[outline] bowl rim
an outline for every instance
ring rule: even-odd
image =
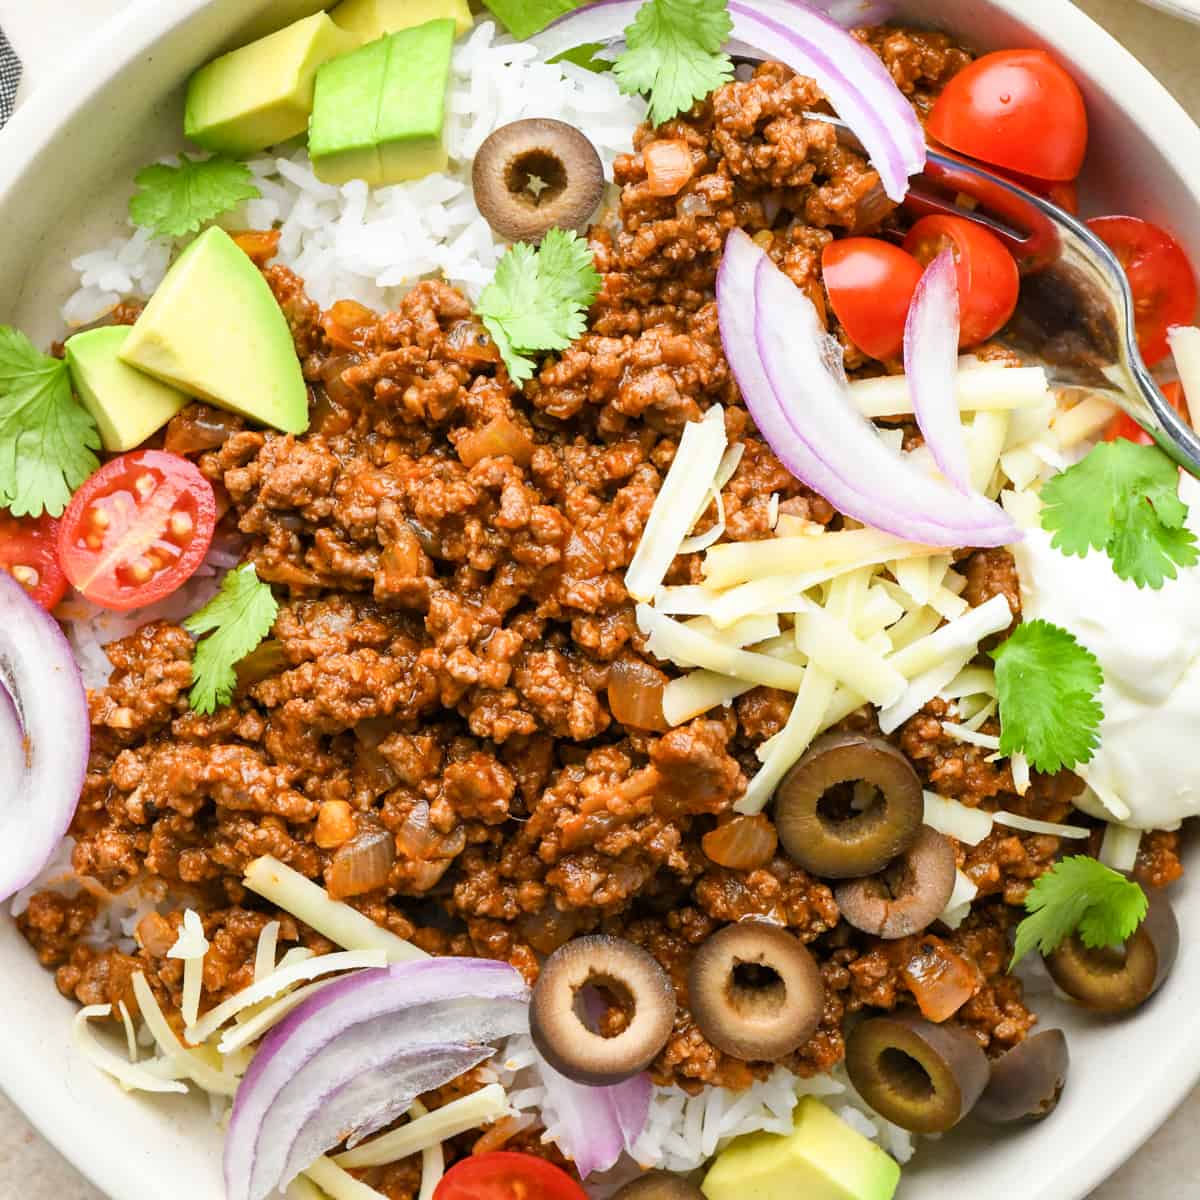
[[[0,135],[0,213],[59,129],[80,115],[108,82],[153,50],[160,40],[207,8],[226,9],[231,22],[254,15],[245,0],[133,0],[127,8],[101,25],[82,47],[66,57],[53,78],[43,81],[23,102]],[[988,0],[989,5],[1018,21],[1035,24],[1039,34],[1061,46],[1089,44],[1133,86],[1122,90],[1121,107],[1138,126],[1155,130],[1154,143],[1200,204],[1200,128],[1163,84],[1107,30],[1069,0],[1040,0],[1036,14],[1030,14],[1028,0]],[[134,1200],[144,1195],[144,1180],[123,1146],[107,1137],[100,1125],[83,1131],[62,1128],[55,1087],[46,1085],[37,1046],[0,1021],[0,1087],[46,1139],[87,1179],[118,1200]],[[1170,1048],[1174,1066],[1166,1085],[1116,1128],[1100,1125],[1086,1158],[1063,1158],[1040,1183],[1043,1196],[1063,1200],[1083,1200],[1150,1138],[1200,1081],[1200,1023],[1191,1023],[1187,1030],[1176,1029]],[[1188,19],[1200,19],[1200,0],[1143,0]],[[271,0],[255,0],[257,9],[265,9]]]

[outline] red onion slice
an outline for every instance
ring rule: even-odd
[[[90,723],[86,694],[70,647],[55,619],[39,607],[10,575],[0,570],[0,689],[8,703],[0,713],[4,729],[0,749],[12,757],[12,770],[5,769],[6,786],[0,796],[0,842],[5,848],[0,860],[0,900],[5,900],[32,882],[52,856],[74,817],[87,767],[90,739]]]
[[[400,963],[383,970],[363,971],[334,983],[308,999],[265,1038],[238,1090],[225,1142],[224,1161],[227,1200],[261,1200],[278,1187],[294,1141],[320,1105],[312,1099],[351,1078],[355,1072],[373,1069],[407,1046],[440,1043],[483,1045],[489,1039],[525,1029],[529,992],[520,975],[507,964],[477,959],[438,958]]]
[[[841,365],[841,348],[826,335],[811,302],[740,229],[729,234],[717,283],[718,311],[723,347],[746,404],[759,429],[785,467],[847,515],[910,541],[946,546],[994,546],[1019,540],[1020,533],[1000,507],[980,496],[961,497],[889,449],[850,399]]]
[[[926,160],[925,136],[914,111],[878,57],[827,15],[797,0],[777,0],[757,5],[741,0],[730,0],[728,7],[736,42],[815,80],[838,114],[858,137],[880,175],[887,195],[898,203],[907,195],[909,177],[922,171]],[[642,0],[600,0],[561,16],[531,40],[549,58],[585,43],[613,41],[617,30],[632,24]]]
[[[930,263],[918,284],[907,317],[904,336],[904,362],[918,425],[942,475],[963,494],[972,494],[967,448],[956,391],[960,313],[956,269],[952,249],[946,248]]]

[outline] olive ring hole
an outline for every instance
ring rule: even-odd
[[[880,824],[885,817],[887,802],[883,792],[872,782],[865,780],[847,780],[832,784],[819,798],[816,805],[816,816],[829,834],[835,838],[863,832]]]
[[[636,1012],[636,999],[632,991],[624,981],[608,975],[592,975],[575,991],[573,1010],[580,1023],[589,1033],[606,1039],[617,1037],[627,1029]]]
[[[545,149],[535,148],[518,154],[507,164],[504,174],[505,187],[513,199],[535,207],[555,202],[563,193],[568,185],[567,168],[560,157]]]
[[[743,1016],[761,1019],[770,1019],[782,1011],[787,1005],[787,987],[779,972],[769,964],[758,961],[747,961],[737,960],[730,971],[727,990],[728,1000],[732,1008]]]
[[[923,1065],[906,1052],[895,1047],[888,1047],[880,1054],[878,1067],[880,1075],[885,1079],[895,1092],[909,1101],[926,1102],[932,1098],[935,1092],[935,1086],[931,1077]]]

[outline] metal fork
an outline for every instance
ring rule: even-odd
[[[1070,213],[973,162],[941,150],[930,149],[924,174],[914,178],[906,206],[919,213],[950,213],[984,226],[996,233],[1015,255],[1022,272],[1022,286],[1016,314],[1001,336],[1016,348],[1045,362],[1054,384],[1089,388],[1121,408],[1188,472],[1200,478],[1200,438],[1169,403],[1143,361],[1137,344],[1132,293],[1122,266],[1110,248]],[[835,126],[841,143],[861,149],[861,144],[845,124],[823,113],[805,114]]]

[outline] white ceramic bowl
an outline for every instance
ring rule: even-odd
[[[158,154],[178,148],[181,128],[180,86],[190,70],[233,43],[321,8],[321,0],[144,0],[96,37],[85,55],[34,95],[0,138],[0,321],[17,324],[45,343],[62,334],[56,309],[73,288],[69,258],[109,236],[120,218],[135,170]],[[1200,994],[1200,953],[1188,935],[1200,928],[1200,876],[1191,873],[1174,893],[1185,936],[1174,975],[1154,1002],[1131,1020],[1105,1025],[1048,1003],[1038,1003],[1046,1024],[1061,1023],[1070,1031],[1073,1058],[1072,1079],[1056,1116],[1043,1125],[1005,1137],[966,1129],[926,1147],[904,1177],[901,1200],[933,1200],[947,1193],[983,1200],[1080,1200],[1146,1139],[1200,1078],[1200,1023],[1195,1020],[1195,996]],[[73,1051],[68,1031],[75,1007],[59,996],[9,919],[0,919],[0,1085],[63,1153],[115,1200],[216,1200],[220,1195],[220,1137],[200,1099],[153,1101],[124,1094]],[[1170,224],[1200,263],[1200,131],[1147,71],[1067,0],[1002,0],[965,4],[958,0],[901,0],[904,16],[946,28],[982,49],[1040,43],[1070,63],[1087,96],[1093,128],[1086,194],[1098,210],[1127,210]]]

